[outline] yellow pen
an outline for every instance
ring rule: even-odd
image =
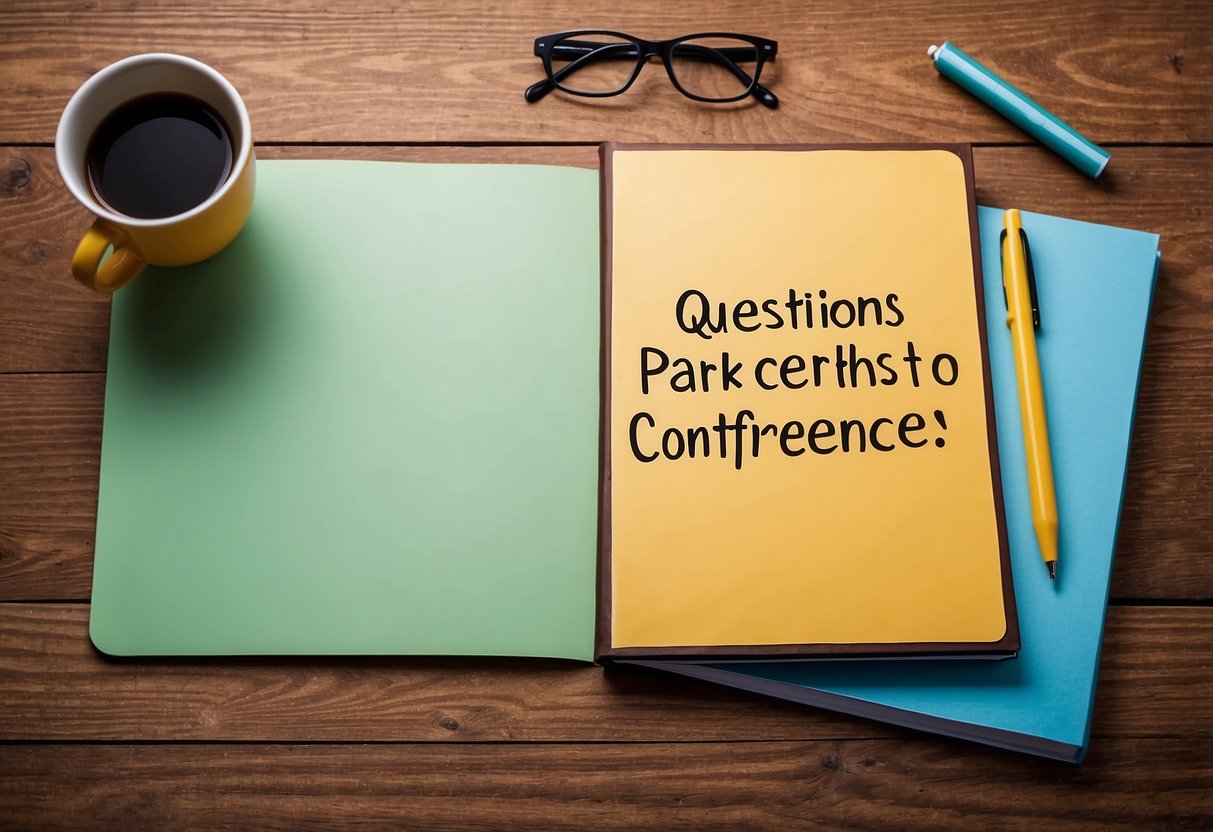
[[[1006,321],[1011,335],[1021,412],[1033,524],[1041,554],[1052,580],[1056,578],[1059,523],[1049,443],[1043,390],[1035,334],[1040,325],[1039,308],[1027,237],[1022,227],[1020,211],[1012,209],[1004,214],[1004,229],[1000,237],[1004,296],[1007,308]]]

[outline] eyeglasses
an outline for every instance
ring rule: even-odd
[[[778,98],[758,82],[763,63],[776,57],[777,45],[775,41],[742,34],[716,33],[695,34],[660,42],[646,41],[623,33],[601,30],[578,30],[538,37],[535,42],[534,54],[542,59],[547,78],[529,87],[523,95],[532,104],[556,88],[578,96],[607,97],[621,94],[631,86],[649,57],[660,57],[675,88],[685,96],[698,101],[721,103],[741,100],[752,95],[770,109],[778,106]]]

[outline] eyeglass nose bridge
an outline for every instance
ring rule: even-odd
[[[647,62],[652,58],[656,58],[664,62],[665,57],[661,49],[654,43],[642,42],[638,47],[638,62]]]

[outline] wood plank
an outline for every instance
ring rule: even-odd
[[[0,75],[0,143],[50,143],[61,110],[72,92],[92,73],[120,57],[144,51],[177,51],[210,62],[228,76],[247,99],[259,142],[496,142],[696,139],[713,141],[906,140],[1025,142],[1025,135],[934,72],[926,55],[927,46],[948,37],[1099,142],[1197,142],[1213,140],[1213,23],[1205,0],[1117,3],[1022,0],[997,12],[960,0],[918,0],[870,6],[858,14],[846,3],[722,2],[685,7],[634,0],[611,3],[610,25],[647,38],[673,37],[695,31],[742,31],[780,40],[780,55],[763,78],[782,100],[777,112],[755,105],[702,105],[678,94],[658,66],[649,66],[626,96],[600,101],[554,95],[528,106],[521,92],[543,75],[532,49],[534,37],[586,24],[585,5],[571,0],[531,4],[482,4],[467,0],[424,0],[401,7],[348,0],[319,0],[263,9],[239,1],[78,4],[69,0],[10,0],[0,7],[0,63],[15,70]]]
[[[1209,372],[1211,353],[1207,316],[1213,297],[1213,238],[1208,233],[1208,217],[1213,214],[1213,183],[1206,174],[1213,166],[1213,148],[1117,148],[1117,164],[1096,184],[1085,179],[1048,152],[1034,148],[976,148],[975,157],[979,201],[1159,232],[1163,237],[1164,261],[1155,311],[1154,341],[1180,373]],[[50,148],[0,148],[0,225],[9,230],[0,243],[0,356],[0,372],[100,371],[104,369],[108,300],[73,284],[69,268],[71,252],[89,222],[89,214],[75,203],[60,182]],[[260,158],[343,158],[438,162],[529,162],[597,167],[594,147],[330,147],[258,148]]]
[[[38,375],[0,374],[0,481],[6,485],[0,492],[0,601],[83,600],[90,598],[104,390],[103,373]],[[1206,555],[1212,549],[1213,431],[1206,417],[1210,387],[1190,389],[1168,401],[1170,391],[1183,389],[1183,380],[1152,374],[1148,360],[1114,574],[1112,597],[1130,599],[1207,599],[1213,596],[1213,562]]]
[[[1213,148],[1118,148],[1118,167],[1093,184],[1047,152],[1033,148],[976,148],[975,157],[979,201],[1156,231],[1163,235],[1164,262],[1155,312],[1156,339],[1183,372],[1209,371],[1211,353],[1207,341],[1191,352],[1193,335],[1208,334],[1206,317],[1213,295],[1210,272],[1213,250],[1207,219],[1213,212],[1213,183],[1205,173],[1213,167]],[[104,369],[108,300],[73,284],[69,268],[71,252],[89,222],[87,212],[76,204],[59,181],[50,148],[0,148],[0,224],[11,231],[0,242],[0,284],[7,290],[0,294],[0,372],[95,371]],[[346,158],[436,162],[522,162],[597,166],[594,148],[537,146],[504,148],[418,147],[334,147],[258,148],[261,158]]]
[[[875,829],[1124,830],[1209,828],[1213,821],[1213,780],[1207,748],[1190,740],[1124,740],[1108,743],[1079,767],[946,744],[864,739],[847,742],[798,742],[565,745],[298,745],[8,746],[0,757],[0,810],[9,829],[231,829],[255,827],[306,829],[357,824],[358,828],[529,829]]]
[[[1207,233],[1207,217],[1213,214],[1213,181],[1203,173],[1213,167],[1213,148],[1124,149],[1125,166],[1097,185],[1082,182],[1050,155],[1033,149],[978,148],[979,198],[991,204],[1015,204],[1084,219],[1161,230],[1164,254],[1148,346],[1113,591],[1117,598],[1213,599],[1213,562],[1201,554],[1213,550],[1213,424],[1207,419],[1213,394],[1213,237]],[[57,182],[49,149],[9,148],[0,151],[13,199],[0,200],[0,225],[13,229],[0,243],[0,372],[103,370],[109,301],[76,286],[65,276],[72,243],[88,221]],[[16,488],[0,492],[0,580],[0,600],[87,599],[95,506],[95,447],[87,443],[55,446],[66,455],[49,468],[26,467],[10,476],[4,466],[44,452],[24,445],[52,435],[37,419],[51,419],[58,408],[82,406],[84,393],[69,392],[72,382],[9,379],[3,383],[5,408],[0,409],[0,479],[15,478]],[[516,161],[595,165],[594,149],[586,147],[534,148],[288,148],[263,151],[266,156],[318,156],[443,161]],[[100,387],[92,387],[95,398],[80,411],[93,414],[92,434],[99,432]],[[59,493],[66,501],[52,510],[42,505],[45,493]],[[57,469],[80,471],[91,464],[94,470],[68,479],[57,478]]]
[[[0,604],[0,732],[0,740],[446,741],[701,741],[909,736],[907,731],[649,671],[611,670],[562,662],[444,658],[333,659],[329,658],[113,660],[98,654],[88,642],[86,605]],[[1213,641],[1213,608],[1115,607],[1110,612],[1093,729],[1096,747],[1109,738],[1213,738],[1213,703],[1205,693],[1213,686],[1213,657],[1199,647]]]

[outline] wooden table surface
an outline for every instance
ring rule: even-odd
[[[524,828],[1213,829],[1213,308],[1213,9],[1208,0],[972,3],[967,0],[678,3],[617,1],[600,7],[564,0],[528,6],[443,0],[397,4],[327,0],[282,4],[227,0],[199,3],[8,0],[0,6],[0,788],[0,828],[180,829],[354,827]],[[358,158],[421,161],[520,161],[595,166],[599,140],[735,142],[973,141],[979,201],[1160,232],[1163,257],[1145,361],[1089,755],[1077,768],[659,675],[541,661],[401,659],[110,660],[95,651],[87,638],[109,303],[70,281],[68,258],[89,220],[56,175],[52,145],[57,119],[72,91],[92,73],[122,56],[147,51],[179,51],[210,63],[230,78],[248,101],[260,158]],[[781,50],[767,80],[782,106],[708,106],[684,98],[651,66],[626,96],[600,102],[554,95],[528,106],[520,93],[542,73],[529,47],[537,34],[599,25],[654,38],[715,29],[777,38]],[[925,47],[949,37],[1113,152],[1103,179],[1089,181],[931,70]]]

